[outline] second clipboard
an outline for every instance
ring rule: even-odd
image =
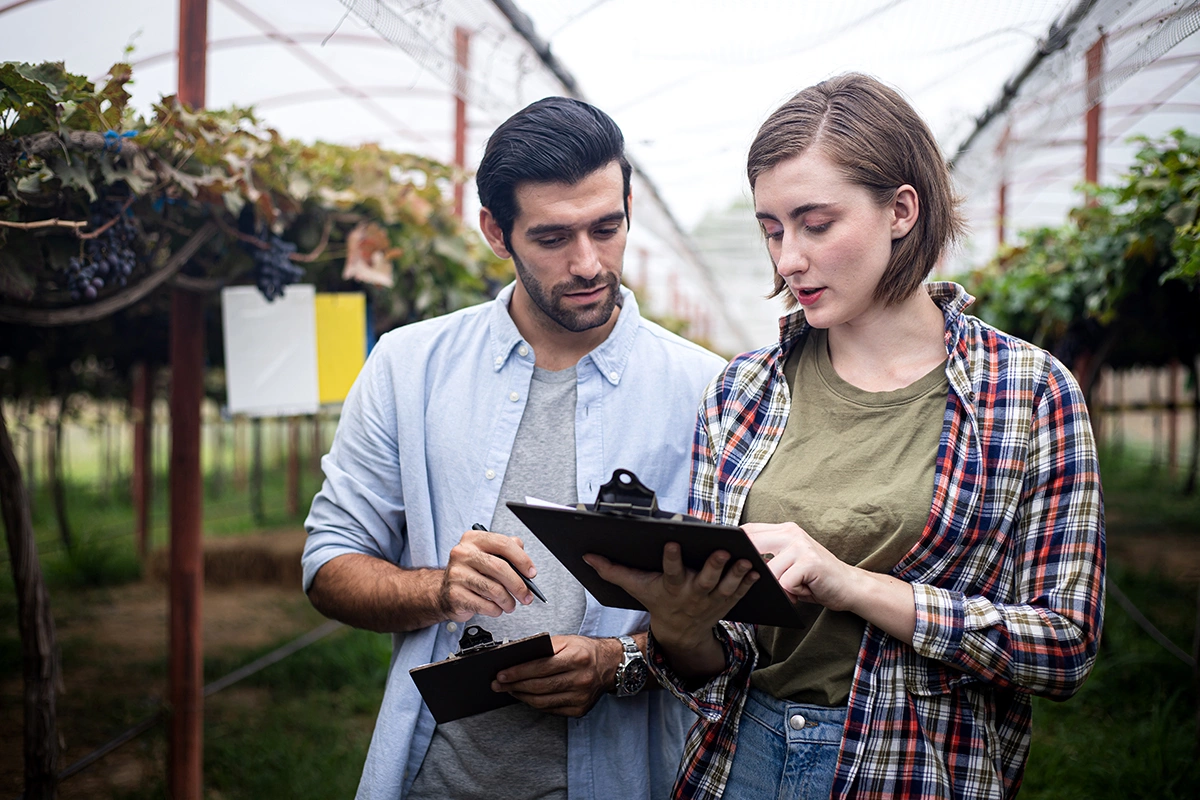
[[[617,564],[646,571],[661,572],[663,547],[668,541],[680,544],[683,563],[690,569],[699,570],[712,552],[722,549],[731,554],[730,565],[738,559],[747,559],[761,576],[725,618],[729,620],[792,628],[805,627],[800,614],[771,572],[747,535],[739,528],[683,519],[620,515],[508,502],[507,506],[601,604],[611,607],[644,610],[644,606],[623,589],[602,579],[582,558],[586,553],[598,554]]]

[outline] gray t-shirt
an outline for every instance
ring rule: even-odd
[[[523,501],[529,496],[569,505],[577,503],[575,442],[576,368],[552,372],[536,368],[490,527],[492,531],[519,536],[538,571],[536,582],[549,602],[534,601],[498,618],[476,616],[464,625],[481,625],[499,641],[547,632],[554,635],[579,633],[585,610],[584,588],[510,511],[505,501]],[[491,800],[496,797],[567,800],[566,719],[518,704],[436,727],[429,748],[408,797],[418,800],[445,798]]]

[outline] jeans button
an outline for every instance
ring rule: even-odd
[[[793,730],[800,731],[805,725],[805,718],[799,714],[795,714],[790,717],[789,721],[789,725]]]

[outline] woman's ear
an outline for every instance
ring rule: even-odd
[[[914,188],[910,185],[904,184],[897,189],[895,197],[890,206],[892,217],[891,231],[893,240],[903,238],[915,225],[919,215],[919,198]]]

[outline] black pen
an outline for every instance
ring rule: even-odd
[[[545,604],[547,602],[546,598],[532,580],[528,578],[518,570],[512,562],[502,556],[496,555],[496,557],[506,562],[521,579],[529,590],[540,600]],[[487,532],[488,529],[481,524],[476,523],[472,525],[472,530]]]

